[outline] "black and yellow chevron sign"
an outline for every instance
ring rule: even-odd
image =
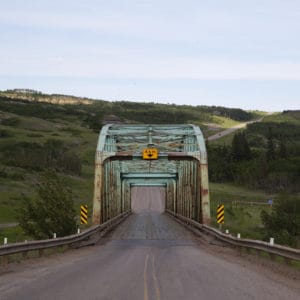
[[[82,205],[80,206],[81,210],[80,223],[81,224],[87,224],[88,222],[88,214],[87,205]]]
[[[224,205],[222,204],[220,205],[218,205],[217,208],[217,223],[222,224],[224,224]]]

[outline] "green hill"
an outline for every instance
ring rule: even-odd
[[[262,112],[249,112],[239,109],[219,107],[157,104],[153,103],[140,103],[125,101],[113,102],[61,95],[47,95],[31,90],[0,91],[0,223],[16,222],[16,210],[23,195],[33,195],[40,172],[47,168],[55,168],[73,192],[76,208],[79,209],[79,205],[84,203],[91,207],[92,203],[94,172],[94,157],[99,131],[103,124],[112,122],[125,123],[193,123],[200,126],[206,137],[229,127],[258,117]],[[294,151],[297,158],[299,147],[299,112],[292,111],[265,117],[264,122],[250,125],[246,130],[250,146],[256,151],[266,149],[268,127],[273,127],[274,139],[277,148],[282,135],[286,137],[287,151]],[[211,167],[218,164],[221,169],[227,168],[224,164],[224,155],[220,161],[210,154],[209,158]]]

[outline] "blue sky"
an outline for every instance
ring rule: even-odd
[[[61,93],[110,100],[122,100],[199,105],[217,105],[274,111],[300,108],[300,0],[256,0],[248,1],[226,0],[147,1],[139,0],[115,1],[87,0],[83,1],[51,0],[0,0],[0,89],[29,88],[49,93]]]

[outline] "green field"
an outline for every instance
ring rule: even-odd
[[[255,191],[230,184],[224,184],[210,183],[211,216],[213,227],[219,227],[216,221],[216,213],[217,205],[221,204],[225,204],[225,222],[222,226],[222,230],[228,229],[231,234],[235,235],[239,232],[243,238],[263,239],[263,227],[260,216],[261,212],[263,209],[269,212],[272,208],[267,203],[268,199],[273,199],[274,195],[268,194],[262,191]]]

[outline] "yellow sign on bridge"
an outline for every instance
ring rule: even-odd
[[[158,150],[155,148],[147,148],[143,150],[143,159],[151,160],[156,159],[158,159]]]

